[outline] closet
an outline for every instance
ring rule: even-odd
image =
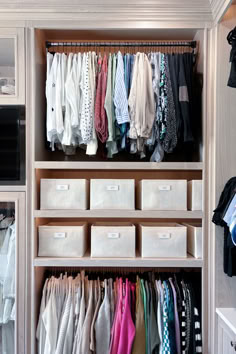
[[[55,271],[63,272],[70,271],[76,272],[96,269],[98,273],[108,269],[115,274],[122,271],[144,272],[148,270],[159,272],[179,272],[183,270],[189,273],[194,277],[195,272],[199,274],[202,298],[201,309],[202,318],[203,352],[206,352],[208,344],[207,331],[207,298],[208,294],[207,277],[207,257],[208,239],[207,224],[208,218],[205,207],[206,203],[205,192],[208,186],[206,155],[205,147],[207,134],[206,127],[206,85],[205,78],[207,66],[207,30],[187,29],[164,30],[158,29],[124,29],[110,30],[68,29],[58,30],[52,26],[49,30],[39,26],[31,30],[31,37],[30,48],[32,64],[31,96],[32,100],[32,115],[31,128],[32,140],[31,153],[32,195],[31,224],[32,246],[32,302],[31,353],[36,353],[36,345],[35,336],[39,313],[43,285],[47,274],[51,274]],[[66,43],[88,43],[92,42],[117,43],[122,50],[122,43],[143,43],[156,41],[160,43],[173,42],[197,42],[196,70],[203,87],[199,97],[202,105],[198,113],[198,132],[196,142],[191,149],[183,148],[172,154],[168,154],[162,162],[158,163],[121,153],[112,159],[99,155],[88,157],[83,152],[78,150],[75,155],[66,155],[61,151],[51,151],[46,141],[46,103],[45,92],[47,43],[60,43],[66,47]],[[105,225],[111,222],[116,223],[128,222],[133,224],[137,228],[140,223],[178,223],[182,224],[195,223],[202,226],[202,247],[203,253],[201,258],[195,258],[189,254],[183,258],[154,258],[144,258],[136,248],[134,258],[91,257],[89,247],[83,257],[79,258],[53,257],[38,257],[39,238],[38,227],[57,222],[68,223],[87,222],[89,230],[92,224],[99,222]],[[133,179],[135,183],[135,196],[137,196],[137,188],[140,180],[203,180],[203,210],[139,210],[136,202],[134,210],[114,210],[90,209],[86,210],[70,209],[40,209],[40,183],[42,179],[99,179]],[[55,44],[49,51],[61,52],[60,45]],[[113,47],[113,53],[118,51]],[[137,51],[142,51],[140,47]]]

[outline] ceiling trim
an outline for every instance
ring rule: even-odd
[[[216,24],[219,23],[230,5],[232,4],[232,0],[212,0],[211,4],[213,20],[215,25]]]
[[[54,0],[43,0],[39,1],[19,0],[12,1],[0,0],[0,20],[44,20],[100,20],[104,22],[109,21],[136,21],[143,22],[147,21],[147,27],[149,27],[148,22],[153,22],[162,26],[165,23],[173,22],[182,23],[181,28],[190,24],[194,24],[195,28],[199,23],[201,28],[209,27],[213,20],[212,11],[209,0],[199,0],[195,1],[185,0],[180,1],[178,0],[119,0],[115,1],[107,0],[103,0],[99,2],[95,0],[77,0],[75,5],[75,0],[60,0],[60,4]]]

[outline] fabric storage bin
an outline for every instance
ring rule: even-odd
[[[142,257],[161,258],[182,258],[187,257],[187,227],[176,223],[143,223],[138,226],[138,247]]]
[[[142,210],[187,210],[187,180],[143,180],[138,183],[138,208]]]
[[[130,223],[105,223],[97,223],[91,226],[91,257],[98,257],[121,258],[130,258],[136,256],[135,249],[136,245],[135,238],[136,238],[135,231],[135,226]]]
[[[197,210],[201,210],[203,209],[202,200],[202,180],[191,180],[193,181],[189,181],[187,186],[188,192],[188,199],[187,197],[188,205],[188,210],[196,211]]]
[[[83,257],[86,251],[87,247],[87,223],[65,222],[59,222],[57,223],[50,223],[46,225],[40,226],[38,228],[39,231],[38,256],[53,257]]]
[[[91,179],[90,184],[90,209],[121,209],[134,210],[135,206],[135,181],[132,179]]]
[[[185,225],[187,228],[187,249],[188,253],[192,255],[196,258],[202,258],[202,227],[200,223],[193,223],[189,224],[185,223],[182,225]]]
[[[78,209],[85,210],[88,208],[89,182],[85,179],[41,179],[41,187],[40,191],[41,199],[41,209]]]

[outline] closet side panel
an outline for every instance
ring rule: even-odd
[[[229,32],[235,27],[236,19],[236,6],[234,5],[229,10],[219,26],[218,48],[217,59],[217,82],[216,105],[215,157],[215,186],[216,204],[218,202],[220,195],[228,179],[236,175],[236,160],[235,155],[236,133],[236,89],[227,86],[230,71],[231,63],[229,63],[229,59],[231,47],[228,43],[226,38]],[[216,254],[215,261],[216,287],[215,291],[216,295],[216,307],[236,307],[236,278],[230,278],[223,273],[223,228],[219,227],[214,227],[216,233],[210,236],[215,238],[215,250]]]
[[[34,125],[35,152],[35,160],[41,160],[46,159],[44,155],[46,150],[45,148],[46,126],[45,118],[46,106],[45,86],[46,78],[46,51],[45,46],[44,35],[42,31],[36,30],[35,29],[35,33],[33,51],[32,55],[34,59],[35,65],[34,64],[35,70],[33,78],[33,91],[32,91],[34,95],[33,99],[34,105]]]

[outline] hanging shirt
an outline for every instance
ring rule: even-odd
[[[43,354],[44,352],[45,341],[46,333],[44,325],[42,319],[42,315],[46,307],[46,295],[47,289],[48,279],[46,279],[43,289],[41,301],[39,318],[36,333],[38,354]]]
[[[95,325],[96,348],[96,354],[109,354],[110,336],[111,328],[110,303],[108,291],[108,284],[106,278],[104,281],[105,291],[104,298],[98,313],[97,319]]]
[[[168,57],[169,56],[165,55],[165,64],[166,86],[166,92],[167,96],[168,108],[166,114],[166,132],[163,141],[163,148],[165,152],[169,153],[173,152],[173,151],[177,144],[177,134],[176,121],[175,110],[173,93],[171,84],[169,68]]]
[[[155,109],[154,94],[152,84],[152,71],[151,66],[147,57],[145,53],[137,53],[134,64],[132,84],[129,97],[130,117],[131,121],[130,126],[130,132],[129,134],[131,139],[135,139],[139,137],[143,138],[147,138],[150,136],[155,116]]]
[[[113,154],[115,154],[118,152],[116,138],[115,116],[115,109],[113,100],[114,90],[114,84],[115,80],[114,80],[116,73],[116,62],[113,61],[113,58],[117,58],[113,55],[109,54],[108,67],[107,85],[106,92],[104,107],[105,108],[108,122],[108,138],[106,144],[106,145],[108,152],[108,158],[112,158]]]
[[[184,54],[180,54],[179,57],[179,97],[180,107],[183,123],[183,127],[184,131],[183,134],[184,142],[192,142],[193,140],[192,130],[191,123],[191,114],[190,105],[189,94],[190,94],[187,83],[186,67],[184,59]],[[190,69],[192,70],[192,66]]]
[[[145,333],[145,329],[144,310],[144,306],[142,297],[141,292],[141,285],[140,280],[141,279],[137,278],[136,289],[136,306],[135,321],[136,333],[133,346],[132,353],[133,354],[141,354],[145,353],[146,348]]]
[[[62,77],[64,73],[62,71],[63,62],[63,58],[62,54],[59,53],[57,54],[58,58],[58,62],[56,80],[56,91],[55,96],[56,94],[55,110],[56,124],[56,128],[58,140],[61,144],[62,140],[64,131],[64,119],[63,115],[62,98]]]
[[[131,354],[132,348],[133,343],[135,335],[135,327],[133,323],[131,314],[130,305],[131,301],[130,300],[130,282],[126,278],[126,282],[123,286],[123,287],[125,294],[123,301],[124,306],[123,304],[121,311],[123,312],[122,317],[119,345],[118,347],[117,354]]]
[[[103,59],[100,72],[98,74],[98,81],[96,93],[95,114],[95,128],[99,139],[102,143],[106,142],[106,141],[108,137],[108,124],[107,120],[106,111],[104,107],[105,99],[107,84],[107,59],[106,54]]]
[[[90,52],[89,55],[89,76],[90,80],[91,96],[91,108],[90,115],[92,123],[92,138],[87,144],[86,154],[89,155],[96,155],[97,151],[98,145],[97,137],[95,127],[95,104],[96,86],[96,82],[97,62],[96,53],[94,52]]]
[[[92,114],[94,107],[93,109],[92,102],[92,93],[90,85],[89,72],[89,57],[88,53],[84,53],[83,55],[82,72],[81,87],[82,93],[81,114],[81,120],[80,125],[81,135],[83,142],[87,144],[91,141],[93,134],[93,125]]]
[[[166,286],[164,281],[164,293],[163,310],[163,354],[169,354],[170,352],[170,339],[168,325],[168,290]]]
[[[46,88],[47,110],[47,119],[46,123],[47,135],[47,141],[50,142],[50,146],[54,152],[54,147],[57,136],[56,123],[56,113],[55,109],[56,103],[56,83],[58,64],[58,56],[57,52],[54,56],[50,53],[47,53],[47,71]]]
[[[152,69],[152,82],[154,94],[155,106],[155,119],[152,130],[151,135],[147,140],[146,143],[151,149],[154,147],[154,150],[152,155],[150,159],[151,162],[160,162],[163,160],[164,156],[164,151],[160,141],[160,135],[158,123],[158,114],[159,104],[160,82],[160,62],[161,54],[159,53],[152,53],[149,57],[150,62]]]
[[[44,354],[52,354],[56,353],[57,338],[58,328],[58,322],[56,305],[55,296],[55,285],[52,279],[52,286],[50,296],[43,314],[42,318],[46,333],[45,340],[45,347]],[[64,340],[64,336],[60,339]]]
[[[175,334],[176,342],[177,354],[181,354],[180,334],[180,328],[178,312],[177,303],[177,296],[176,291],[174,285],[172,281],[172,279],[169,279],[170,284],[173,292],[174,301],[174,305],[175,321]]]
[[[128,103],[125,85],[124,76],[124,67],[123,58],[121,52],[119,51],[117,55],[117,63],[116,78],[115,82],[114,99],[115,109],[116,119],[119,125],[120,124],[125,123],[130,121],[128,109]]]
[[[95,280],[95,309],[93,318],[91,326],[90,335],[90,349],[92,352],[96,352],[96,347],[95,330],[95,324],[97,319],[98,313],[100,309],[102,297],[101,294],[101,284],[99,278],[96,282]],[[110,338],[110,331],[109,333],[109,340]]]
[[[163,141],[166,134],[167,126],[167,115],[168,109],[167,88],[166,71],[166,67],[165,54],[160,53],[160,92],[159,96],[158,113],[158,123],[160,138],[161,141]]]
[[[78,82],[77,73],[77,54],[73,54],[70,71],[68,74],[66,81],[65,87],[66,91],[66,95],[70,108],[71,116],[70,118],[73,134],[74,140],[78,133],[79,122],[78,105],[78,99],[76,95],[77,91],[76,83]],[[69,56],[70,61],[70,57],[71,53]]]
[[[72,124],[71,117],[72,119],[72,114],[71,97],[70,97],[72,93],[70,87],[72,80],[72,69],[73,53],[70,53],[68,58],[67,67],[67,72],[65,86],[65,114],[64,129],[64,133],[63,137],[62,142],[63,145],[68,146],[72,145],[73,141]]]

